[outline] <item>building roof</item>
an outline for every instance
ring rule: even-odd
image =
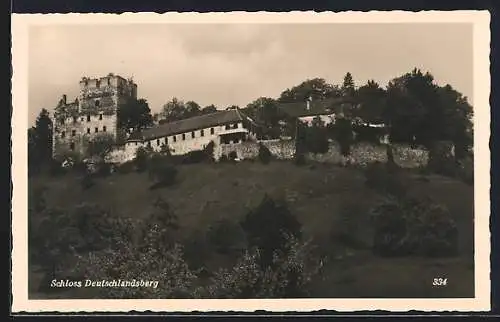
[[[305,117],[310,116],[325,115],[338,114],[342,112],[342,105],[347,104],[351,104],[352,100],[340,98],[332,98],[330,99],[311,101],[309,111],[307,108],[307,102],[283,103],[279,104],[279,108],[287,115],[293,117]]]
[[[137,132],[132,133],[127,140],[129,141],[148,140],[184,133],[200,129],[242,121],[243,117],[238,110],[229,110],[225,111],[219,111],[209,114],[202,115],[178,121],[166,123]]]

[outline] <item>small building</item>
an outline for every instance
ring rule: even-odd
[[[332,99],[316,100],[307,99],[305,102],[285,103],[278,104],[280,109],[286,117],[287,121],[298,120],[310,126],[312,125],[315,118],[319,118],[323,123],[325,125],[335,122],[338,116],[351,113],[349,112],[356,106],[354,101],[350,99],[340,98],[330,98]]]

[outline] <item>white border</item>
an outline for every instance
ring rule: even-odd
[[[12,127],[12,141],[13,215],[12,228],[13,234],[12,271],[13,299],[12,312],[69,312],[118,311],[125,312],[130,310],[139,311],[171,312],[248,311],[263,310],[277,312],[291,311],[310,312],[323,309],[344,312],[367,310],[381,310],[400,312],[411,310],[426,311],[490,311],[490,241],[489,226],[490,204],[489,196],[490,182],[490,153],[489,149],[490,125],[489,95],[490,89],[489,55],[490,51],[490,16],[488,11],[420,12],[416,13],[400,11],[378,12],[367,12],[316,13],[308,12],[270,13],[266,12],[250,13],[241,12],[223,13],[169,13],[165,14],[147,13],[103,14],[12,14],[12,62],[13,68],[12,91],[13,106]],[[54,24],[112,24],[137,23],[144,24],[167,23],[404,23],[470,23],[474,25],[474,109],[475,195],[475,287],[476,297],[472,299],[295,299],[233,300],[28,300],[27,229],[27,157],[28,99],[28,27],[33,25]]]

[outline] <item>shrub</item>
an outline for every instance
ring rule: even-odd
[[[262,164],[267,164],[271,161],[272,155],[268,148],[264,145],[263,144],[259,144],[259,148],[258,157]]]
[[[228,298],[232,299],[255,298],[296,298],[309,296],[310,282],[321,273],[322,261],[318,258],[312,255],[312,246],[308,243],[302,243],[290,237],[287,241],[286,251],[275,251],[272,261],[273,265],[264,268],[260,267],[262,253],[255,249],[246,252],[231,269],[221,269],[215,273],[207,290],[209,298]]]
[[[192,164],[201,163],[207,161],[207,156],[205,152],[201,150],[194,150],[196,151],[191,151],[184,155],[182,159],[182,163],[185,164]]]
[[[302,130],[305,134],[304,148],[309,152],[316,154],[322,154],[328,152],[329,146],[327,130],[326,128],[317,126],[313,126],[311,127],[307,127]]]
[[[178,172],[176,168],[169,161],[168,157],[164,157],[160,155],[153,155],[150,161],[149,172],[150,177],[155,183],[149,188],[154,189],[162,187],[170,186],[174,184],[176,180]]]
[[[136,245],[125,240],[120,246],[90,253],[81,256],[75,266],[75,270],[78,274],[94,280],[109,280],[120,279],[124,281],[155,281],[148,287],[105,287],[97,288],[100,297],[120,299],[127,298],[153,299],[168,298],[180,299],[185,298],[199,298],[197,288],[194,284],[197,278],[196,273],[191,270],[184,260],[181,246],[177,245],[160,253],[155,247],[148,247],[143,250],[137,249]],[[153,227],[144,243],[148,244],[150,240],[154,244],[154,240],[158,233]]]
[[[206,263],[210,258],[213,251],[205,233],[199,230],[195,230],[184,239],[183,243],[183,255],[186,262],[191,268],[196,269],[200,269],[204,268]]]
[[[444,206],[425,199],[406,198],[402,199],[388,198],[381,203],[375,206],[372,211],[375,232],[374,243],[374,251],[378,254],[384,256],[401,256],[415,254],[426,256],[449,256],[457,254],[458,238],[458,231],[454,220],[448,210]]]
[[[336,123],[333,130],[335,139],[337,140],[340,146],[341,151],[342,155],[347,156],[350,154],[351,145],[353,144],[354,140],[352,125],[350,120],[345,118],[339,118]]]
[[[207,236],[208,242],[213,245],[216,251],[222,254],[226,254],[230,253],[235,250],[237,251],[245,248],[245,244],[246,244],[244,232],[241,227],[241,226],[228,219],[220,219],[214,223],[210,226],[207,232]]]
[[[290,236],[294,238],[301,238],[301,224],[293,214],[289,210],[287,206],[284,202],[277,202],[265,194],[260,204],[254,209],[250,211],[240,223],[247,237],[249,247],[257,247],[261,252],[262,265],[270,265],[272,262],[273,253],[278,250],[284,250],[286,246],[286,242]]]
[[[430,149],[429,153],[429,157],[428,166],[431,172],[446,176],[453,177],[457,177],[460,175],[460,171],[459,166],[452,151],[453,151],[453,143],[445,141],[438,141],[433,144]]]
[[[136,155],[134,161],[137,171],[141,172],[145,171],[148,165],[149,154],[147,150],[143,147],[139,147],[136,152]]]

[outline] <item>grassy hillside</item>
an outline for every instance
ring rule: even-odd
[[[413,174],[411,188],[414,193],[428,195],[447,206],[458,224],[460,253],[458,257],[439,259],[411,257],[399,258],[383,258],[373,255],[370,248],[372,228],[369,222],[368,211],[381,196],[365,186],[365,178],[361,170],[318,164],[298,167],[289,162],[275,162],[265,165],[255,162],[246,162],[238,164],[200,164],[179,166],[178,184],[171,187],[149,190],[151,183],[146,173],[114,174],[106,178],[98,179],[92,189],[84,190],[77,175],[69,174],[59,177],[38,176],[30,179],[29,189],[46,186],[46,199],[49,207],[67,207],[84,202],[91,202],[127,217],[143,218],[152,211],[154,201],[159,195],[168,202],[178,216],[182,235],[188,238],[199,231],[204,231],[218,219],[227,218],[237,222],[251,209],[258,204],[266,193],[276,198],[283,198],[302,224],[305,238],[312,238],[318,246],[318,251],[329,257],[323,279],[316,282],[315,297],[474,297],[473,242],[473,188],[459,181],[439,176],[430,176],[425,180]],[[332,238],[332,233],[343,224],[341,213],[345,210],[346,204],[353,211],[351,234],[360,242],[355,246]],[[208,255],[207,260],[215,267],[231,261],[223,256]],[[432,279],[440,277],[448,279],[448,285],[440,288],[432,287]],[[37,283],[37,274],[31,274],[30,288],[32,295],[36,295]]]

